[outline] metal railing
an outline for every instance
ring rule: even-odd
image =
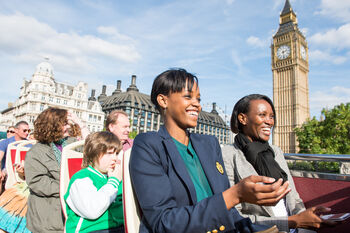
[[[350,164],[350,155],[346,155],[324,154],[303,154],[289,153],[285,153],[284,155],[286,160],[293,160],[314,161],[335,162],[349,162]],[[346,181],[350,181],[350,174],[337,174],[331,173],[317,172],[307,171],[295,170],[291,170],[291,172],[292,176],[299,177],[315,178],[322,179],[335,180]]]

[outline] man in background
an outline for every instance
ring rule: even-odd
[[[116,135],[121,142],[123,146],[123,150],[124,152],[130,148],[132,147],[133,141],[133,140],[129,138],[130,128],[130,122],[128,116],[124,111],[120,110],[114,110],[107,116],[106,125],[106,130],[111,132]]]
[[[3,185],[4,185],[7,174],[5,167],[6,161],[6,154],[8,145],[13,142],[21,140],[26,140],[29,133],[30,133],[29,124],[25,121],[19,121],[14,127],[14,136],[8,138],[0,142],[0,159],[1,163],[0,180],[0,193],[2,193],[3,189]]]

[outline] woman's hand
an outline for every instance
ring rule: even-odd
[[[82,139],[85,139],[90,133],[88,128],[87,127],[81,120],[77,115],[70,110],[68,110],[67,116],[67,120],[73,122],[71,123],[79,125],[80,129],[81,129]]]
[[[277,204],[279,200],[285,196],[290,190],[288,181],[282,185],[282,179],[280,179],[274,183],[275,179],[267,177],[262,176],[258,176],[252,175],[242,180],[238,183],[227,190],[223,194],[224,198],[227,208],[229,209],[240,203],[244,202],[261,205],[273,205]]]
[[[321,219],[319,215],[329,212],[332,209],[321,206],[319,206],[315,207],[309,208],[302,212],[298,214],[291,216],[288,217],[288,222],[289,228],[296,228],[317,229],[323,226],[321,225],[330,225],[328,226],[336,225],[337,223],[333,221],[329,220],[325,220]]]

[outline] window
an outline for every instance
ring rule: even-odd
[[[42,95],[42,96],[41,100],[44,101],[45,101],[45,95]]]
[[[64,100],[64,104],[67,105],[67,100]]]
[[[49,102],[53,102],[53,97],[49,97]]]
[[[44,109],[44,104],[41,104],[40,107],[40,111],[43,111]]]
[[[56,100],[56,103],[60,103],[60,99],[58,97]]]

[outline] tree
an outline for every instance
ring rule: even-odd
[[[133,131],[129,133],[129,138],[134,139],[137,135],[137,131]]]
[[[299,153],[326,154],[350,154],[350,103],[345,104],[341,104],[336,106],[331,110],[323,109],[321,112],[321,120],[319,121],[314,117],[310,120],[305,123],[299,128],[295,129],[300,149]]]

